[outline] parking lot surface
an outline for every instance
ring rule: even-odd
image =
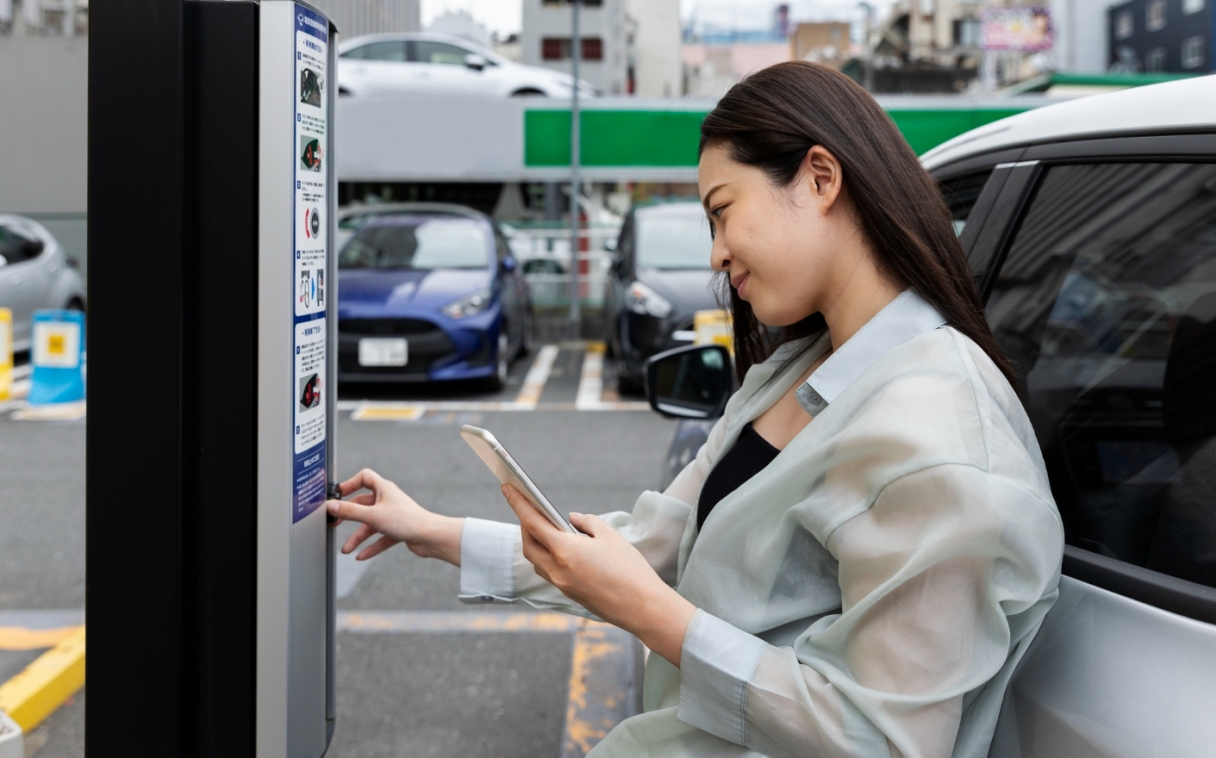
[[[459,570],[444,563],[421,560],[400,545],[366,563],[340,556],[337,580],[341,618],[337,657],[338,727],[328,756],[579,756],[578,712],[569,706],[572,667],[580,637],[578,622],[549,614],[529,615],[534,623],[513,622],[509,615],[533,613],[519,606],[465,606],[457,601]],[[674,425],[646,409],[640,398],[618,398],[610,364],[595,344],[569,343],[545,347],[514,364],[507,387],[491,394],[468,386],[357,386],[340,388],[337,467],[340,478],[368,466],[393,480],[425,506],[441,513],[510,521],[514,519],[491,475],[460,439],[457,428],[466,422],[492,430],[560,509],[590,512],[630,509],[640,491],[655,487]],[[35,611],[77,613],[84,607],[84,436],[86,421],[22,421],[0,412],[0,542],[0,614]],[[84,690],[27,736],[27,755],[51,758],[83,754]],[[39,652],[0,650],[0,682],[20,669]],[[99,505],[121,518],[123,498],[156,496],[138,489],[138,462],[132,462],[132,490]],[[632,651],[622,644],[610,671],[633,666]],[[344,538],[355,526],[343,524],[339,536]]]

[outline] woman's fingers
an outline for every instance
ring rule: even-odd
[[[339,485],[340,493],[345,496],[356,492],[361,489],[368,489],[374,492],[378,491],[378,487],[384,480],[381,476],[372,470],[365,468],[349,479],[343,482]]]
[[[548,550],[552,549],[551,541],[553,536],[561,533],[518,491],[510,484],[503,484],[502,491],[512,509],[520,520],[522,528],[533,536],[542,545]]]
[[[580,531],[589,536],[596,537],[604,533],[604,530],[610,530],[613,528],[599,517],[591,514],[584,514],[572,512],[569,515],[569,519],[572,525]]]
[[[356,560],[361,561],[367,560],[383,552],[394,545],[398,544],[398,541],[386,536],[381,538],[371,545],[363,550],[356,556]]]
[[[379,532],[369,525],[363,524],[354,532],[348,538],[340,551],[344,554],[348,554],[355,550],[358,546],[371,537]]]

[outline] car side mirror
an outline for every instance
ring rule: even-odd
[[[464,64],[467,68],[478,71],[482,71],[488,64],[487,58],[477,54],[469,54],[464,57]]]
[[[504,272],[513,272],[517,266],[517,262],[513,256],[505,256],[500,261],[500,269]]]
[[[679,347],[659,354],[648,360],[646,374],[646,396],[652,408],[664,416],[695,419],[709,419],[721,416],[734,388],[734,375],[729,352],[720,344]]]

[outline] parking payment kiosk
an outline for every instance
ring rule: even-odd
[[[90,412],[88,432],[88,751],[122,750],[123,754],[321,758],[334,732],[334,546],[323,504],[333,489],[336,315],[334,126],[336,27],[306,3],[283,0],[219,1],[156,2],[158,12],[180,11],[172,25],[134,0],[106,6],[93,20],[90,59]],[[153,209],[126,218],[130,233],[113,237],[113,215],[131,213],[136,198]],[[179,66],[162,77],[153,59],[166,66]]]

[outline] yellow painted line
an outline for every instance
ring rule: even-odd
[[[14,411],[12,418],[16,420],[78,420],[83,418],[87,415],[86,401],[30,406]]]
[[[46,629],[31,629],[22,627],[0,626],[0,650],[13,651],[19,651],[43,649],[53,647],[79,628],[74,626]]]
[[[82,687],[85,681],[85,627],[81,626],[33,662],[23,671],[0,686],[0,708],[28,733]]]
[[[490,611],[482,612],[371,611],[367,612],[339,612],[337,622],[337,631],[353,633],[406,633],[413,634],[467,632],[493,633],[506,632],[552,632],[567,633],[575,629],[580,620],[567,614],[551,612],[529,612]]]
[[[419,420],[426,412],[426,408],[419,405],[394,406],[364,405],[352,412],[351,419],[365,421],[391,420],[395,421],[406,420]]]
[[[594,680],[602,677],[599,668],[605,659],[626,657],[627,653],[619,635],[611,634],[614,629],[610,624],[582,619],[575,636],[562,750],[562,756],[584,756],[608,734],[618,721],[612,716],[623,706],[627,692],[610,686],[606,692]]]

